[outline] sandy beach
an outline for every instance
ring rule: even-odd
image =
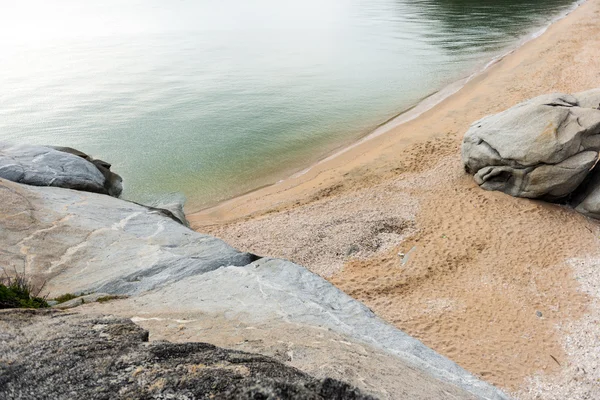
[[[564,207],[483,190],[464,172],[459,154],[462,137],[472,122],[534,96],[552,92],[574,93],[600,86],[600,0],[590,0],[569,15],[551,26],[544,34],[514,51],[467,83],[461,90],[415,119],[312,167],[305,173],[188,216],[194,230],[220,237],[235,247],[264,256],[287,258],[321,275],[352,296],[362,301],[380,316],[473,373],[520,398],[597,398],[600,394],[600,325],[600,224]]]

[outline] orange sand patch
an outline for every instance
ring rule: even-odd
[[[577,291],[577,283],[565,261],[598,247],[598,225],[567,209],[530,200],[516,200],[500,193],[482,191],[460,172],[460,166],[454,158],[447,158],[431,173],[414,175],[405,188],[419,199],[420,207],[416,223],[417,233],[391,250],[372,259],[351,261],[330,280],[350,295],[364,302],[378,314],[395,325],[484,379],[506,389],[517,389],[524,378],[540,370],[547,372],[557,371],[565,360],[561,343],[554,327],[558,322],[582,316],[587,304],[586,296]],[[454,176],[443,175],[450,170]]]

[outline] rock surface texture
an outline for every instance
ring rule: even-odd
[[[192,231],[162,211],[100,194],[54,187],[29,186],[0,179],[0,267],[15,268],[46,282],[51,297],[67,293],[103,293],[130,297],[105,304],[87,302],[76,309],[80,312],[126,316],[148,328],[157,337],[178,339],[185,330],[194,341],[210,341],[219,345],[277,356],[283,361],[319,378],[330,377],[347,381],[367,393],[383,398],[440,399],[506,399],[501,391],[477,378],[416,340],[378,318],[368,308],[301,266],[283,260],[263,258],[234,249],[219,239]]]
[[[536,97],[495,115],[488,116],[474,123],[465,135],[462,147],[462,158],[466,171],[473,174],[477,184],[488,190],[498,190],[517,197],[538,198],[554,201],[568,198],[584,181],[597,162],[600,149],[600,111],[597,106],[600,101],[600,90],[594,90],[574,95],[562,94],[558,93]]]
[[[18,310],[0,313],[0,399],[240,399],[332,399],[367,400],[373,398],[346,384],[332,379],[317,379],[268,357],[220,348],[204,343],[191,343],[177,344],[166,342],[147,343],[149,333],[128,320],[107,316],[86,316],[62,312]]]
[[[95,160],[86,154],[70,148],[24,145],[17,145],[0,142],[0,178],[35,186],[52,186],[100,193],[118,197],[122,191],[122,180],[120,176],[110,171],[111,164],[101,160]]]
[[[111,197],[87,192],[48,187],[26,186],[0,180],[0,197],[5,206],[1,211],[0,241],[3,245],[3,250],[0,254],[0,265],[10,265],[48,281],[48,288],[55,293],[103,292],[113,294],[135,294],[163,286],[168,283],[225,266],[245,266],[258,258],[254,255],[235,250],[224,242],[211,236],[199,234],[182,225],[159,211]]]

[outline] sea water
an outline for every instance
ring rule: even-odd
[[[95,1],[63,0],[21,0],[17,2],[0,1],[0,140],[74,147],[112,163],[114,171],[124,176],[124,198],[145,202],[172,192],[182,192],[187,198],[190,212],[283,178],[369,133],[374,127],[450,83],[467,76],[574,6],[573,0],[518,1],[514,0],[300,0],[117,0]]]

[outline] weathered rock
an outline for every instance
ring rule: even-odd
[[[282,260],[262,259],[250,254],[237,251],[218,239],[192,231],[162,214],[141,206],[107,196],[58,188],[27,186],[0,180],[0,199],[4,216],[0,221],[0,243],[4,244],[0,257],[0,265],[14,266],[45,279],[53,295],[82,292],[98,292],[133,295],[130,299],[117,302],[150,318],[160,319],[177,312],[194,313],[196,319],[212,321],[223,315],[235,326],[259,324],[279,327],[304,334],[313,330],[325,329],[339,335],[344,342],[378,350],[390,354],[390,369],[403,369],[413,384],[407,392],[403,391],[408,381],[397,378],[390,385],[404,398],[435,398],[449,392],[456,398],[504,399],[504,395],[494,387],[477,379],[451,361],[441,356],[414,339],[376,317],[368,308],[304,268]],[[365,362],[343,367],[354,370],[356,378],[351,383],[361,387],[369,371]],[[306,347],[319,348],[321,353],[328,354],[328,341],[318,344],[312,338]],[[236,330],[235,337],[247,337],[245,332]],[[344,358],[342,350],[330,356]],[[220,330],[219,325],[210,328],[213,333]]]
[[[186,199],[184,195],[180,193],[170,193],[170,194],[161,196],[161,197],[145,204],[144,205],[151,208],[159,210],[163,210],[168,216],[178,221],[185,226],[189,227],[189,223],[185,215],[184,208]]]
[[[305,326],[313,326],[330,330],[388,352],[404,360],[407,364],[425,371],[435,378],[455,385],[484,398],[503,398],[497,390],[475,378],[453,362],[440,355],[408,335],[380,319],[366,306],[347,295],[325,280],[302,267],[285,260],[263,258],[243,267],[225,267],[201,275],[191,276],[156,291],[148,292],[136,298],[138,309],[146,312],[164,311],[164,304],[169,303],[169,299],[177,298],[177,302],[169,306],[170,311],[182,314],[197,312],[222,314],[234,319],[243,320],[247,323],[263,323],[281,318]]]
[[[573,96],[577,98],[580,107],[589,108],[600,109],[600,88],[578,93]]]
[[[174,218],[176,218],[179,222],[189,228],[189,223],[186,218],[184,210],[184,202],[171,202],[173,203],[158,204],[154,207],[168,211],[172,214]]]
[[[596,162],[600,148],[600,110],[580,105],[578,98],[565,94],[552,94],[534,98],[498,114],[486,117],[474,123],[465,135],[462,147],[462,158],[466,171],[474,174],[475,181],[483,188],[489,190],[498,190],[517,197],[538,198],[553,200],[566,197],[579,186]],[[585,101],[585,106],[594,101],[592,94],[579,94]]]
[[[590,173],[571,197],[570,204],[577,211],[592,218],[600,219],[600,166],[597,164],[595,168]]]
[[[59,312],[16,310],[0,314],[0,399],[65,399],[69,398],[88,399],[203,399],[373,399],[348,385],[332,379],[317,379],[265,356],[223,349],[204,343],[175,344],[166,342],[147,343],[148,333],[128,320],[107,316],[90,317]]]
[[[35,186],[53,186],[106,194],[118,197],[122,190],[122,179],[117,175],[110,171],[110,164],[100,160],[95,160],[85,154],[70,148],[55,148],[44,146],[22,145],[16,145],[0,142],[0,178]]]
[[[110,169],[112,165],[105,161],[98,159],[94,159],[90,156],[78,150],[68,147],[48,146],[60,151],[68,153],[81,157],[94,164],[99,171],[105,176],[105,182],[104,184],[107,194],[115,197],[119,197],[123,189],[122,182],[122,178],[117,174],[111,171]]]
[[[217,238],[197,233],[167,217],[162,213],[137,204],[98,194],[51,187],[27,186],[0,180],[0,198],[9,216],[0,220],[0,241],[5,251],[0,254],[0,265],[15,266],[19,271],[24,269],[48,281],[48,287],[58,295],[65,293],[104,292],[115,294],[134,294],[153,289],[172,281],[225,266],[247,265],[258,258],[254,255],[238,251]]]
[[[151,203],[157,205],[151,205],[143,204],[131,201],[133,203],[139,205],[148,209],[149,211],[161,214],[181,224],[186,227],[190,227],[184,212],[184,203],[170,203],[166,204],[158,203]]]
[[[102,160],[97,160],[78,150],[69,147],[14,145],[0,142],[0,177],[15,182],[38,186],[51,186],[107,194],[118,198],[122,191],[122,178],[110,170],[111,164]],[[162,213],[188,227],[189,225],[184,212],[185,196],[175,193],[146,205],[137,203],[154,212]]]

